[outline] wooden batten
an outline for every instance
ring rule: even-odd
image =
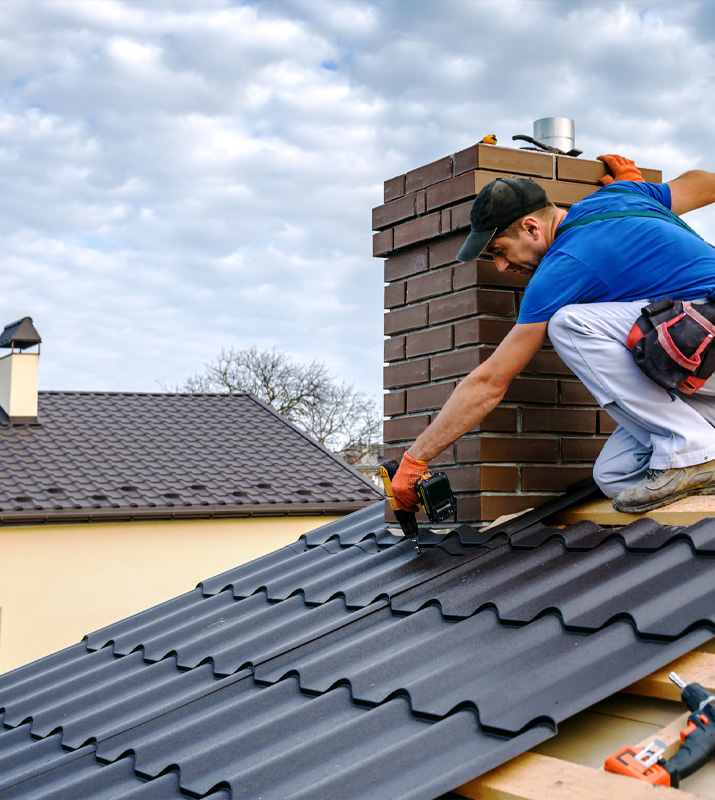
[[[609,773],[604,770],[541,754],[528,752],[453,790],[455,795],[473,800],[610,800],[648,800],[654,798],[689,800],[706,800],[714,795],[702,795],[679,789],[654,785],[625,776]],[[715,654],[692,651],[625,689],[628,692],[657,699],[680,700],[680,691],[667,677],[674,670],[688,683],[696,682],[715,694]],[[657,737],[667,746],[664,756],[669,759],[677,749],[680,742],[680,732],[686,725],[689,712],[685,711],[656,732],[637,742],[624,741],[622,746],[645,747]]]

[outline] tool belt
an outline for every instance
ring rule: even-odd
[[[666,297],[647,305],[630,331],[626,344],[632,351],[635,362],[646,375],[663,388],[669,391],[677,390],[688,395],[695,393],[715,371],[715,304],[708,302],[681,301]]]

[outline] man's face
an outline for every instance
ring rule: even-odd
[[[517,237],[505,236],[495,236],[483,252],[493,256],[497,269],[501,272],[513,272],[528,275],[533,274],[548,249],[540,237],[527,230],[520,230]]]

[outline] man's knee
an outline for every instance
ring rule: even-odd
[[[604,446],[593,467],[593,478],[606,497],[613,498],[625,489],[629,488],[644,477],[649,466],[652,450],[651,446],[644,446],[637,440],[623,427],[619,425]]]
[[[593,470],[593,479],[606,497],[611,498],[615,497],[621,490],[624,483],[622,474],[614,473],[606,464],[601,464],[597,461],[594,465]]]

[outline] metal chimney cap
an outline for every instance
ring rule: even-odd
[[[6,325],[0,336],[0,348],[10,348],[22,350],[42,342],[41,337],[35,328],[31,317],[27,316],[15,322]]]

